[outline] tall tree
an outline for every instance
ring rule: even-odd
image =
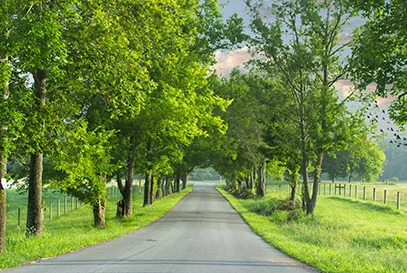
[[[344,143],[338,130],[346,130],[343,120],[347,114],[344,104],[340,103],[334,85],[345,73],[340,57],[341,52],[348,45],[339,41],[338,37],[350,16],[341,1],[326,0],[322,1],[289,1],[281,0],[272,4],[269,10],[271,17],[265,19],[259,14],[260,7],[264,7],[263,1],[247,1],[251,14],[254,18],[251,25],[254,35],[251,43],[256,54],[264,56],[257,61],[258,67],[278,78],[295,100],[296,122],[300,132],[300,146],[302,161],[302,171],[304,182],[305,202],[307,214],[313,214],[316,205],[324,152],[338,149]],[[313,164],[315,169],[312,194],[308,177],[309,173],[308,169],[310,164]]]
[[[25,93],[24,80],[15,68],[17,60],[15,55],[18,53],[13,42],[13,38],[15,30],[15,17],[18,11],[18,4],[12,1],[4,1],[0,9],[0,101],[0,107],[2,110],[2,114],[0,118],[0,178],[4,182],[6,181],[7,163],[7,158],[17,149],[16,140],[21,134],[24,119],[24,115],[21,110],[25,107],[25,102],[29,101]],[[3,184],[0,188],[0,252],[5,251],[6,214],[6,189]]]
[[[62,123],[63,117],[58,121],[57,109],[60,103],[55,104],[54,98],[64,97],[62,92],[58,92],[58,80],[62,79],[64,74],[61,68],[66,62],[67,52],[67,43],[64,37],[64,32],[67,31],[65,23],[75,12],[75,1],[62,1],[57,3],[53,1],[37,1],[31,2],[21,1],[19,6],[20,12],[14,17],[16,21],[14,35],[14,40],[18,53],[18,68],[27,73],[31,73],[33,80],[32,106],[30,110],[29,122],[25,129],[31,139],[26,148],[30,155],[30,167],[27,221],[26,226],[28,235],[41,235],[43,230],[42,185],[43,155],[49,146],[49,137],[53,134],[56,122]]]
[[[0,9],[0,73],[0,84],[1,88],[0,91],[2,96],[0,98],[2,106],[4,106],[9,93],[8,87],[11,76],[11,68],[9,64],[9,57],[10,53],[8,49],[9,44],[8,40],[11,29],[11,14],[9,8],[10,3],[7,1]],[[4,181],[6,179],[7,159],[5,144],[3,143],[5,140],[5,131],[8,129],[6,124],[4,124],[2,119],[2,128],[0,128],[1,137],[0,152],[0,179],[2,180],[0,186],[0,253],[5,252],[6,248],[5,244],[6,228],[6,189]],[[7,111],[5,107],[1,108]]]

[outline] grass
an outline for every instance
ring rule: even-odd
[[[138,193],[134,194],[133,212],[133,216],[121,219],[116,219],[116,202],[120,199],[120,195],[114,195],[109,197],[106,210],[106,221],[107,227],[104,229],[97,229],[93,228],[93,216],[91,207],[87,205],[80,206],[76,211],[74,202],[72,211],[68,199],[68,203],[67,214],[57,218],[56,204],[58,199],[63,199],[63,195],[49,191],[44,192],[43,198],[48,207],[45,213],[45,228],[43,236],[38,238],[34,237],[28,238],[25,235],[25,224],[27,196],[18,194],[15,190],[8,190],[7,195],[7,200],[8,204],[6,242],[7,252],[0,255],[0,270],[13,267],[43,258],[51,257],[105,241],[121,236],[136,230],[156,220],[161,217],[171,209],[178,201],[192,190],[192,186],[178,194],[173,194],[155,202],[152,206],[146,207],[142,207],[143,195]],[[53,201],[53,221],[49,220],[49,203]],[[17,225],[17,211],[21,207],[21,224],[19,228]],[[62,200],[60,205],[63,206]]]
[[[382,183],[366,183],[354,182],[350,183],[344,182],[339,182],[334,184],[330,182],[325,182],[321,183],[319,191],[320,195],[340,195],[353,198],[359,200],[363,200],[364,196],[364,190],[366,195],[366,201],[375,202],[378,204],[384,204],[384,193],[385,189],[387,193],[386,204],[392,207],[397,208],[397,193],[400,192],[401,210],[407,213],[407,183],[390,184]],[[280,181],[278,182],[268,183],[268,187],[272,190],[289,192],[289,187],[286,181]],[[339,185],[345,185],[347,190],[339,189],[335,189],[335,184]],[[374,188],[376,193],[376,201],[374,201]],[[301,187],[297,187],[299,194]]]
[[[407,216],[405,212],[396,210],[390,207],[370,202],[365,202],[342,197],[326,196],[319,196],[315,217],[308,217],[301,215],[295,218],[289,217],[289,211],[276,211],[269,216],[263,216],[268,209],[274,210],[270,202],[286,198],[288,194],[280,192],[273,192],[263,199],[253,200],[238,200],[228,193],[222,187],[218,187],[219,191],[226,197],[252,228],[259,235],[266,241],[280,249],[287,254],[324,272],[373,272],[407,272]]]

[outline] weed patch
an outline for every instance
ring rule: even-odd
[[[276,198],[269,197],[265,198],[245,201],[245,207],[250,211],[262,216],[269,216],[271,221],[278,223],[287,223],[299,219],[302,215],[301,203],[298,201],[292,201],[288,199],[282,199]]]

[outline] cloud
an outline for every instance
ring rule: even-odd
[[[243,48],[230,51],[227,52],[219,51],[216,52],[215,55],[217,62],[214,66],[218,75],[222,76],[227,77],[229,76],[232,69],[236,67],[241,66],[246,62],[250,60],[251,56],[249,52],[248,51],[248,47],[243,47]]]
[[[334,84],[335,87],[338,91],[339,95],[341,98],[345,98],[349,96],[352,92],[354,92],[355,87],[353,83],[349,80],[340,80]],[[390,96],[386,97],[388,98],[377,97],[377,102],[378,106],[388,106],[391,102],[395,100],[397,98]],[[372,83],[366,88],[365,92],[369,93],[373,93],[376,89],[377,85],[376,83]],[[359,91],[355,92],[359,94]]]

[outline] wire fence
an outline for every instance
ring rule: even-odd
[[[51,221],[62,216],[63,215],[67,215],[70,211],[79,210],[77,209],[85,204],[77,198],[72,196],[63,196],[63,198],[60,198],[55,201],[44,204],[44,220],[48,220]],[[26,208],[23,209],[19,208],[17,210],[17,226],[20,227],[22,223],[22,217],[24,217],[22,214],[26,213]],[[113,186],[106,189],[109,196],[115,196],[119,194],[118,187]]]
[[[343,183],[321,183],[319,186],[318,194],[322,196],[340,196],[350,198],[357,200],[375,202],[390,206],[399,210],[403,210],[407,211],[407,189],[394,187],[395,186],[377,185],[359,185]],[[281,185],[273,185],[272,189],[279,191],[285,191],[290,192],[291,188],[289,184],[285,184]],[[302,184],[297,185],[297,192],[301,194]],[[312,189],[312,182],[309,188]]]

